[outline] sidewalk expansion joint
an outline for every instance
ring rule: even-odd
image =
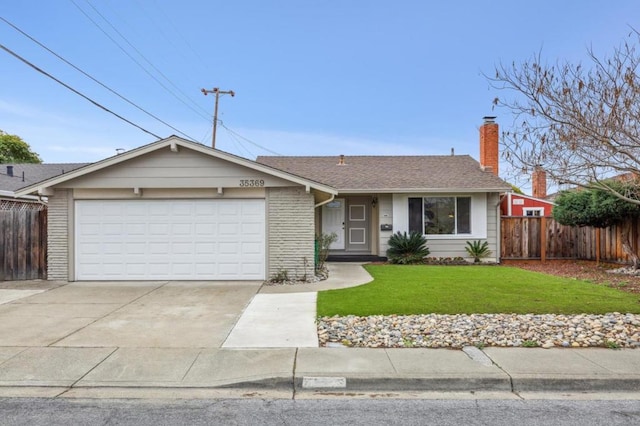
[[[292,369],[292,400],[295,400],[296,396],[297,389],[296,386],[296,375],[297,363],[297,359],[299,348],[296,347],[295,350]]]
[[[491,363],[504,373],[506,374],[509,379],[510,392],[519,397],[518,393],[515,390],[513,378],[508,372],[497,363],[488,355],[483,351],[479,349],[477,350],[482,353],[487,359],[491,361]]]
[[[119,350],[119,347],[115,347],[112,351],[99,362],[82,375],[81,377],[71,384],[65,392],[73,388],[83,379],[89,374],[103,363],[108,359],[118,350]]]

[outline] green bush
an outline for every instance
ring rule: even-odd
[[[409,264],[422,262],[423,260],[430,252],[426,245],[427,240],[421,233],[415,232],[411,232],[410,234],[397,232],[391,236],[388,242],[389,248],[387,251],[387,256],[390,262],[396,264]]]
[[[556,199],[552,214],[555,220],[564,225],[577,226],[590,226],[604,228],[622,222],[626,219],[640,217],[640,206],[621,199],[614,194],[599,189],[589,188],[577,190],[561,192]],[[610,182],[607,184],[619,193],[625,194],[633,199],[637,199],[636,188],[631,183]]]
[[[326,234],[327,233],[322,233],[316,236],[316,241],[318,245],[318,256],[316,264],[316,271],[323,271],[325,268],[325,264],[328,257],[331,244],[337,241],[338,237],[336,233]]]
[[[477,241],[467,241],[465,249],[470,256],[474,258],[474,262],[477,263],[483,258],[489,256],[491,252],[487,241],[475,240]]]

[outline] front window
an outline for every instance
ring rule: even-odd
[[[471,197],[423,197],[421,198],[409,198],[409,232],[417,231],[426,234],[471,234]]]

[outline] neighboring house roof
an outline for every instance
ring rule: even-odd
[[[321,182],[336,188],[342,192],[396,192],[401,191],[414,192],[427,190],[431,192],[463,191],[474,192],[494,191],[498,192],[511,191],[511,186],[489,171],[482,170],[479,163],[468,155],[449,155],[445,156],[344,156],[344,164],[340,164],[340,156],[314,156],[304,157],[282,156],[259,156],[256,161],[291,173]]]
[[[526,200],[536,201],[537,202],[546,203],[551,205],[555,205],[554,201],[550,199],[542,198],[535,197],[523,194],[511,193],[511,197],[514,198],[522,198]]]
[[[35,183],[66,173],[87,165],[91,163],[60,163],[38,164],[13,163],[7,164],[0,164],[0,191],[8,191],[12,192]],[[9,176],[7,166],[12,167],[13,176]]]
[[[176,136],[169,137],[119,154],[60,175],[55,176],[36,182],[17,191],[18,196],[34,193],[59,184],[129,160],[160,149],[170,147],[171,150],[178,150],[182,147],[189,149],[245,167],[272,175],[309,188],[313,188],[329,194],[337,194],[336,189],[326,184],[304,177],[297,176],[293,174],[231,154],[194,142],[186,140]]]

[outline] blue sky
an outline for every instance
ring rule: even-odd
[[[603,1],[453,1],[449,2],[354,0],[263,1],[171,0],[24,0],[1,2],[0,15],[107,86],[195,140],[210,145],[214,97],[201,94],[200,88],[234,90],[237,96],[220,98],[219,117],[227,128],[218,127],[217,148],[250,158],[270,153],[257,145],[283,155],[325,155],[448,154],[452,150],[478,158],[478,128],[484,115],[496,115],[503,131],[514,121],[507,111],[492,110],[492,98],[505,95],[490,88],[482,73],[493,74],[495,64],[521,61],[540,51],[550,63],[559,60],[584,61],[588,46],[603,56],[626,39],[631,27],[640,28],[640,3],[633,0]],[[21,136],[47,162],[92,162],[114,154],[117,148],[131,149],[157,139],[108,114],[4,52],[0,51],[0,130]],[[162,138],[177,133],[88,79],[0,20],[0,43],[95,101]],[[120,44],[119,48],[104,32]]]

